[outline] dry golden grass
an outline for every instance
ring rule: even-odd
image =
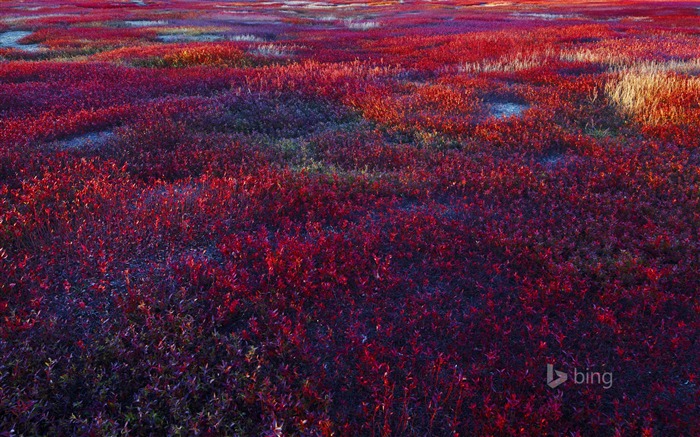
[[[634,117],[648,124],[655,125],[667,122],[677,123],[686,120],[693,106],[697,107],[700,102],[700,78],[687,75],[682,73],[693,73],[699,70],[700,65],[697,60],[690,62],[655,63],[644,63],[625,68],[616,69],[613,73],[613,79],[607,83],[605,91],[607,96],[619,109],[623,114]]]
[[[700,74],[700,58],[688,60],[675,60],[663,62],[654,61],[620,62],[611,65],[611,70],[615,72],[625,72],[629,71],[646,74],[655,74],[671,72],[693,75]]]
[[[628,56],[608,50],[595,50],[586,48],[586,49],[571,50],[561,52],[560,59],[564,61],[590,63],[598,63],[605,64],[611,67],[619,67],[628,65],[632,62],[632,58]]]
[[[505,73],[509,73],[527,70],[540,67],[557,56],[554,50],[545,50],[540,52],[526,53],[517,53],[499,58],[500,59],[485,60],[473,63],[466,63],[460,66],[460,71],[467,73],[490,73],[494,72]]]
[[[700,73],[700,59],[682,60],[675,60],[663,62],[655,61],[642,61],[632,54],[622,53],[606,48],[595,49],[585,48],[583,49],[562,51],[559,58],[564,61],[573,62],[594,63],[603,64],[613,71],[620,71],[631,70],[643,72],[658,72],[673,71],[681,73],[694,74]]]

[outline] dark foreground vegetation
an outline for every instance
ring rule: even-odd
[[[494,435],[647,436],[700,435],[700,167],[700,21],[697,5],[677,2],[545,5],[531,2],[360,2],[348,6],[337,2],[56,2],[35,0],[0,4],[0,431],[7,435]],[[612,385],[575,383],[573,370],[613,374]],[[546,383],[547,363],[569,374],[569,380],[553,390]]]

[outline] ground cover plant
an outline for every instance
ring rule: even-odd
[[[700,436],[700,4],[689,2],[314,1],[226,2],[144,0],[107,2],[30,0],[0,3],[0,435],[447,435]],[[567,375],[568,381],[550,379],[554,369]]]

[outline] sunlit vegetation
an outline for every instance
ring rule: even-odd
[[[677,2],[361,2],[33,1],[0,3],[0,435],[455,435],[700,436],[700,237],[700,18],[696,4]],[[567,384],[552,390],[545,382],[547,362],[562,368],[613,371],[613,387]]]

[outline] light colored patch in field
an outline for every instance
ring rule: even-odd
[[[472,7],[485,8],[504,7],[511,6],[514,4],[511,2],[491,2],[487,3],[483,3],[475,5],[472,5]]]
[[[353,30],[367,30],[376,29],[382,26],[378,21],[368,20],[369,21],[361,20],[352,19],[352,18],[350,19],[345,19],[344,22],[345,26]]]
[[[522,104],[511,102],[498,102],[490,105],[490,112],[492,116],[498,119],[506,119],[512,117],[520,117],[525,110],[529,109],[529,106]]]
[[[691,72],[699,72],[697,61],[691,63],[659,64],[651,64],[647,63],[618,69],[605,87],[605,92],[608,98],[618,109],[623,114],[636,117],[645,123],[652,125],[657,125],[669,122],[674,123],[684,123],[697,110],[687,105],[680,103],[684,100],[697,100],[700,95],[700,78],[687,74]]]
[[[281,2],[272,2],[258,3],[258,5],[276,6],[283,8],[293,8],[316,9],[350,9],[362,7],[367,7],[370,5],[363,3],[331,3],[316,1],[294,0],[285,0]]]
[[[157,36],[157,39],[161,41],[170,43],[175,42],[211,42],[222,41],[225,39],[222,35],[210,34],[166,34]]]
[[[264,42],[266,39],[250,34],[240,34],[230,35],[214,33],[203,33],[195,31],[181,30],[183,31],[175,31],[161,34],[156,38],[163,42],[171,43],[176,42],[214,42],[223,41],[246,42]]]
[[[516,12],[510,15],[517,18],[518,18],[553,21],[555,20],[578,19],[583,18],[577,14],[565,14],[543,13],[526,13]]]
[[[101,132],[94,132],[63,140],[56,141],[52,144],[57,148],[63,150],[78,150],[93,147],[101,147],[116,135],[110,131],[103,131]]]
[[[518,53],[502,57],[498,59],[484,60],[480,62],[463,64],[459,67],[459,71],[466,73],[510,73],[527,70],[539,67],[556,56],[555,52],[551,50],[546,50],[542,52],[528,53]]]
[[[8,24],[13,24],[41,19],[48,18],[66,18],[71,17],[74,15],[66,14],[38,14],[34,15],[25,15],[21,16],[5,17],[0,20],[1,21]]]
[[[626,65],[613,66],[610,71],[617,72],[633,72],[643,74],[651,74],[672,72],[690,75],[696,75],[700,74],[700,58],[685,60],[672,60],[665,62],[650,61],[642,62],[636,62]]]
[[[349,3],[347,4],[336,4],[335,7],[339,9],[343,8],[345,9],[358,8],[362,8],[370,6],[368,4],[360,3]]]
[[[623,20],[628,21],[633,21],[637,22],[644,21],[650,21],[652,20],[651,17],[645,16],[627,16],[629,17],[624,17]]]
[[[241,34],[237,35],[233,35],[227,36],[227,40],[231,41],[244,42],[262,42],[265,40],[264,39],[251,34]]]
[[[250,53],[253,54],[268,57],[287,57],[293,55],[293,49],[290,47],[282,45],[268,44],[262,44],[257,46],[250,50]]]
[[[19,41],[24,38],[32,34],[32,32],[28,31],[9,31],[0,34],[0,48],[8,48],[20,50],[30,52],[38,51],[41,47],[37,44],[20,44]]]
[[[164,26],[168,24],[168,22],[163,20],[129,20],[124,23],[131,27],[149,27]]]
[[[595,63],[606,65],[612,72],[618,72],[630,70],[648,73],[673,71],[681,73],[692,74],[697,74],[700,70],[700,58],[682,60],[678,59],[666,61],[640,60],[632,55],[618,52],[605,47],[599,48],[586,48],[575,50],[562,51],[559,56],[561,60],[572,62]]]
[[[564,51],[559,54],[561,60],[571,62],[596,63],[601,63],[610,66],[619,66],[626,65],[632,61],[631,57],[623,53],[615,52],[605,49],[590,49],[587,48],[583,49]]]
[[[283,8],[287,8],[291,7],[309,9],[331,9],[335,7],[335,5],[324,2],[305,1],[302,0],[298,1],[284,1],[282,7]]]

